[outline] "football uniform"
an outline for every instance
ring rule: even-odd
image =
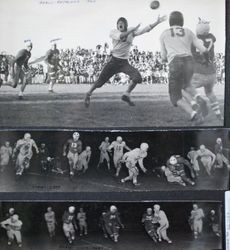
[[[144,223],[144,226],[145,230],[147,233],[151,238],[156,240],[158,238],[157,233],[157,227],[158,219],[154,217],[153,213],[152,215],[148,215],[146,212],[144,215],[143,213],[142,219],[142,223]]]
[[[216,157],[209,149],[205,148],[205,149],[201,151],[200,148],[197,152],[197,156],[199,156],[202,163],[206,170],[209,175],[212,174],[209,172],[211,172],[213,161],[214,159],[215,161]]]
[[[56,222],[55,215],[54,211],[49,212],[45,213],[45,215],[44,215],[47,226],[48,232],[51,234],[55,232],[55,226]]]
[[[205,52],[206,50],[192,31],[186,28],[179,26],[173,26],[163,32],[160,38],[162,60],[168,60],[169,64],[169,89],[170,99],[173,105],[177,107],[177,101],[182,99],[182,90],[187,88],[191,84],[191,80],[193,75],[194,67],[192,55],[191,46],[193,45],[197,48],[202,52]]]
[[[108,152],[110,144],[111,143],[103,141],[100,146],[99,149],[100,147],[100,159],[99,163],[103,163],[105,159],[107,162],[110,162],[109,154]]]
[[[119,235],[119,231],[121,224],[120,216],[118,212],[113,213],[109,212],[107,212],[104,216],[105,225],[106,231],[111,238],[118,237]]]
[[[181,176],[173,174],[173,172],[167,167],[164,172],[165,175],[168,182],[171,183],[175,183],[184,184],[184,182],[181,177]]]
[[[80,212],[77,214],[77,218],[79,225],[81,235],[83,232],[83,230],[86,235],[87,233],[87,226],[86,217],[86,213],[84,212]]]
[[[196,157],[197,153],[196,150],[192,150],[188,152],[187,156],[189,159],[193,167],[193,168],[195,171],[199,171],[200,170],[198,161],[197,161]]]
[[[11,218],[8,219],[4,221],[0,223],[2,224],[0,225],[7,226],[7,235],[10,242],[14,242],[13,241],[15,237],[17,242],[19,244],[23,243],[22,242],[21,229],[23,224],[22,221],[19,220],[14,222]]]
[[[121,161],[123,156],[124,147],[126,146],[126,143],[123,141],[120,143],[116,141],[113,141],[109,147],[109,149],[114,149],[114,153],[113,158],[115,168],[117,168]]]
[[[79,171],[83,170],[84,173],[88,168],[88,164],[90,160],[91,156],[91,151],[88,151],[88,153],[85,149],[79,156],[79,160],[78,160],[76,168],[78,172]]]
[[[196,210],[192,210],[191,213],[191,218],[190,216],[191,224],[191,228],[193,232],[194,230],[194,234],[198,234],[202,233],[203,226],[203,222],[204,214],[203,209],[199,208]]]
[[[156,212],[155,211],[154,216],[157,218],[160,225],[157,229],[157,233],[160,240],[161,238],[167,241],[169,241],[169,239],[167,235],[167,230],[169,227],[169,222],[165,213],[163,210],[158,211],[160,212]]]
[[[223,166],[224,162],[227,166],[228,168],[229,166],[229,160],[224,156],[223,151],[223,147],[222,143],[218,144],[218,142],[215,146],[215,149],[216,159],[218,167],[223,168]]]
[[[45,62],[48,63],[48,74],[51,80],[56,80],[58,78],[59,64],[59,59],[60,61],[59,57],[60,53],[58,49],[53,49],[55,50],[50,49],[47,53],[46,55]],[[52,65],[53,67],[49,66]]]
[[[10,147],[2,146],[0,149],[0,166],[3,167],[7,166],[9,164],[10,158],[12,155],[12,147]]]
[[[67,212],[69,211],[64,211],[66,212],[64,213],[62,218],[63,224],[63,229],[64,233],[67,238],[73,238],[71,239],[75,238],[75,231],[74,227],[75,223],[75,215],[71,213]]]

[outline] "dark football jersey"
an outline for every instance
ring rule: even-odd
[[[25,49],[23,49],[19,51],[15,59],[14,60],[14,61],[17,65],[21,67],[24,66],[27,70],[28,68],[28,60],[30,59],[31,55],[31,53]]]
[[[51,50],[51,48],[47,53],[45,60],[49,64],[56,66],[59,64],[59,55],[60,53],[58,49]]]

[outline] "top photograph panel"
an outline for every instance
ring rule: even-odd
[[[158,1],[140,0],[25,0],[19,1],[5,0],[0,2],[0,28],[2,35],[0,42],[0,127],[48,127],[69,128],[74,127],[83,128],[135,128],[224,126],[225,66],[225,0],[162,0]]]

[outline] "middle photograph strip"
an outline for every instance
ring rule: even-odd
[[[134,132],[114,131],[110,132],[100,131],[93,132],[85,131],[29,131],[0,131],[0,192],[122,192],[133,192],[185,190],[227,190],[229,185],[230,153],[230,129],[210,129],[208,130],[162,131]]]

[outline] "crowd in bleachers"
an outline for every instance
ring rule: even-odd
[[[75,49],[60,49],[60,64],[62,67],[62,77],[57,80],[61,83],[71,84],[92,83],[96,81],[104,65],[110,59],[110,52],[108,44],[97,45],[95,50],[91,49],[86,49],[79,47]],[[143,83],[148,84],[167,84],[168,80],[168,65],[162,62],[160,52],[143,51],[139,50],[137,46],[135,46],[131,49],[129,60],[132,65],[139,70],[143,79]],[[43,62],[31,65],[31,83],[36,84],[47,82],[47,68]],[[225,65],[225,56],[221,53],[217,53],[215,62],[217,70],[217,83],[223,83],[225,79],[224,71]],[[123,73],[119,73],[112,77],[109,82],[116,85],[121,84],[121,85],[129,83],[129,77]],[[1,55],[0,66],[2,65],[2,57]]]

